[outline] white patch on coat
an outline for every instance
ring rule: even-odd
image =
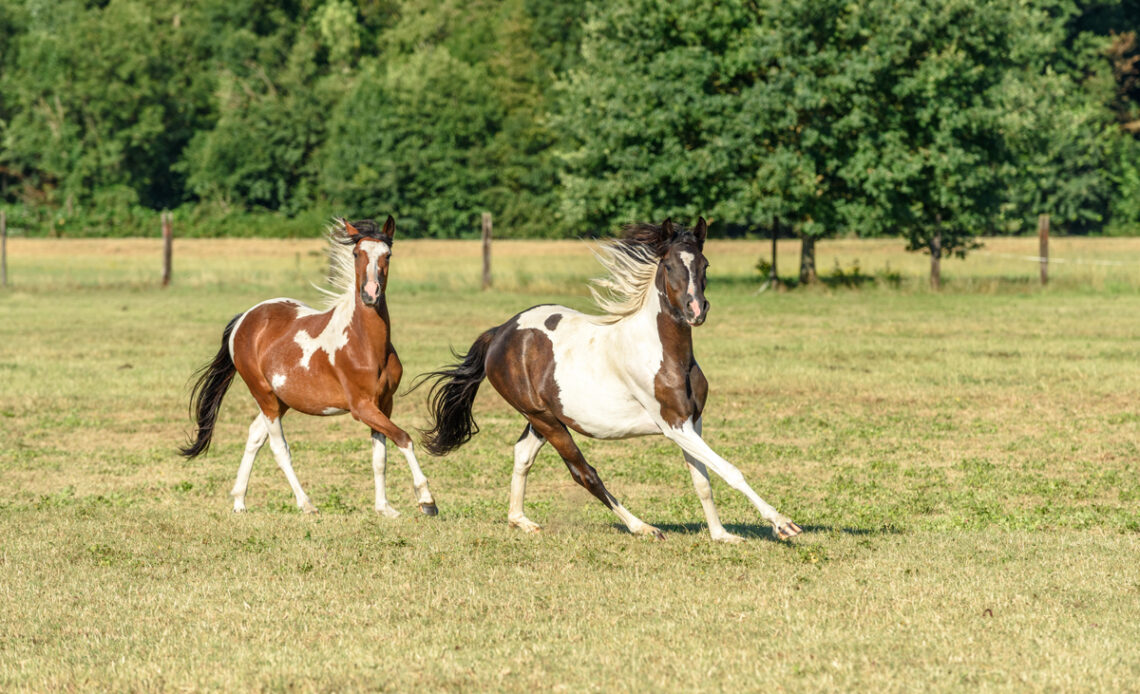
[[[664,349],[660,340],[656,322],[660,304],[654,291],[639,311],[616,322],[599,324],[595,318],[563,306],[541,306],[520,314],[518,328],[540,330],[551,340],[555,361],[554,376],[563,413],[591,436],[603,439],[617,439],[660,433],[659,418],[660,405],[655,398],[655,378],[662,365]],[[555,312],[563,316],[552,331],[546,328],[545,320]]]
[[[325,351],[331,365],[335,365],[335,358],[336,352],[348,343],[348,329],[351,324],[355,307],[355,298],[352,294],[348,294],[343,301],[332,309],[330,318],[328,323],[322,332],[314,338],[305,330],[299,330],[294,338],[294,342],[301,347],[303,353],[299,365],[308,370],[311,357],[316,351],[321,350]],[[308,307],[303,307],[314,314],[318,312]],[[298,308],[299,317],[302,309]]]
[[[326,407],[322,412],[322,414],[327,416],[340,415],[344,414],[348,411],[346,410],[333,407]]]
[[[272,376],[271,380],[271,384],[274,390],[278,390],[284,386],[287,380],[285,374],[277,373]]]

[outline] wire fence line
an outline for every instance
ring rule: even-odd
[[[1046,256],[1026,255],[979,250],[977,253],[984,255],[1023,260],[1040,263],[1040,262],[1077,264],[1111,266],[1133,266],[1140,265],[1139,261],[1121,261],[1081,258],[1067,258],[1052,256]]]

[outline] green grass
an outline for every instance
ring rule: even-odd
[[[580,444],[613,493],[636,515],[668,532],[665,543],[631,537],[546,448],[531,475],[527,514],[546,530],[526,537],[505,525],[511,453],[523,421],[486,387],[475,408],[483,433],[448,458],[421,460],[441,509],[437,519],[416,515],[409,474],[397,452],[389,454],[389,500],[405,515],[393,521],[373,515],[367,430],[349,418],[285,418],[297,472],[322,515],[303,517],[267,450],[254,469],[246,515],[232,515],[228,495],[254,406],[240,383],[228,397],[210,455],[188,463],[172,453],[189,429],[186,385],[191,372],[214,353],[227,318],[262,299],[285,294],[313,301],[322,260],[316,243],[276,241],[185,241],[176,246],[174,286],[162,291],[154,285],[157,244],[142,241],[12,240],[12,286],[0,299],[0,690],[591,690],[1140,691],[1140,627],[1140,403],[1140,241],[1054,239],[1054,253],[1123,263],[1058,265],[1048,289],[1035,287],[1036,265],[995,253],[1032,252],[1030,240],[987,243],[994,253],[946,263],[947,292],[930,293],[922,277],[926,261],[877,243],[822,243],[820,270],[859,263],[865,273],[900,272],[902,282],[757,294],[753,267],[766,243],[712,243],[709,322],[696,332],[696,352],[712,384],[705,438],[742,471],[762,496],[806,528],[794,543],[776,543],[742,496],[713,480],[725,525],[751,540],[740,546],[712,545],[680,454],[662,438]],[[532,303],[557,302],[587,308],[583,281],[595,272],[588,254],[576,243],[507,243],[496,246],[496,290],[478,292],[478,245],[465,243],[397,242],[390,293],[396,343],[409,376],[440,365],[483,330]],[[395,420],[407,429],[426,424],[422,392],[397,400]]]

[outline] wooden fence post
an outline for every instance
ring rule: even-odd
[[[772,230],[772,236],[771,253],[772,259],[769,276],[769,283],[772,288],[777,288],[780,283],[777,270],[777,241],[780,227],[779,218],[775,217],[773,221]]]
[[[164,248],[163,255],[163,265],[162,286],[166,287],[170,284],[172,271],[172,226],[171,213],[164,211],[161,215],[161,225]]]
[[[1042,286],[1046,286],[1048,279],[1048,249],[1050,218],[1049,214],[1041,214],[1038,218],[1039,250],[1040,264],[1040,279]]]
[[[485,290],[492,286],[491,265],[492,216],[490,212],[482,212],[482,248],[483,264],[482,287]]]
[[[6,210],[0,210],[0,286],[8,287],[7,256],[6,244],[7,240]]]

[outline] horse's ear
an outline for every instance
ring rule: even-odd
[[[671,218],[667,218],[661,225],[661,231],[662,241],[667,242],[671,240],[675,233],[675,230]]]
[[[390,238],[394,238],[396,228],[394,219],[390,214],[382,227],[382,234]]]
[[[343,223],[345,230],[346,234],[351,237],[355,237],[359,236],[359,231],[345,218],[341,218],[341,222]]]
[[[703,217],[699,217],[697,224],[694,230],[694,234],[697,241],[698,247],[702,249],[707,235],[707,228],[708,224]]]

